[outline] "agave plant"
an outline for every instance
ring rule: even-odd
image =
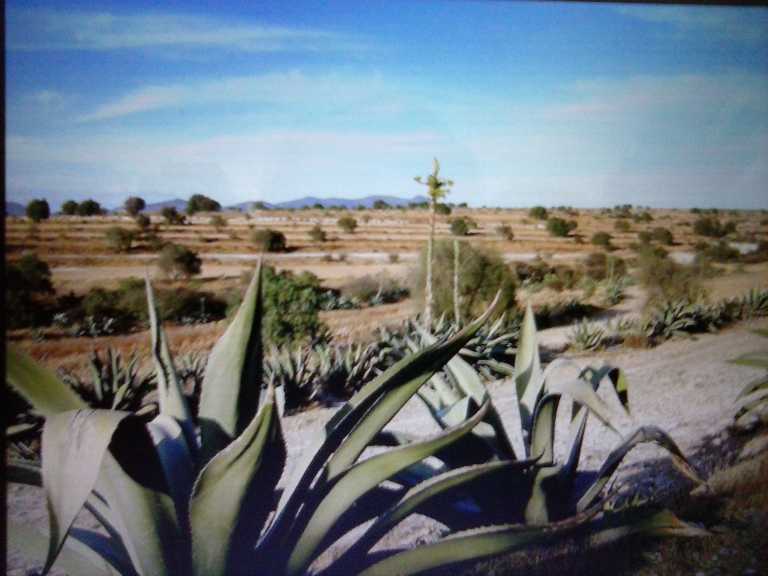
[[[310,348],[298,348],[292,352],[288,349],[280,350],[274,347],[271,352],[265,359],[265,378],[270,385],[283,391],[285,410],[290,412],[311,403],[316,399],[318,394],[319,365]]]
[[[553,381],[554,370],[566,363],[555,361],[545,370],[541,369],[534,318],[529,305],[524,318],[514,377],[520,415],[522,452],[515,450],[491,403],[485,413],[484,429],[479,425],[471,432],[493,447],[489,461],[482,466],[469,466],[470,471],[507,463],[536,461],[536,465],[517,471],[511,484],[519,497],[487,501],[475,493],[477,503],[503,510],[506,523],[452,533],[441,541],[395,555],[382,561],[364,573],[381,574],[425,571],[450,562],[467,561],[514,551],[533,544],[548,543],[567,536],[582,535],[591,543],[605,542],[631,533],[664,534],[695,536],[707,534],[704,530],[680,520],[669,511],[655,511],[638,506],[640,498],[601,500],[601,494],[626,455],[637,445],[652,442],[666,448],[679,471],[696,483],[701,482],[674,441],[662,430],[654,426],[642,426],[623,440],[609,455],[586,489],[577,490],[578,465],[589,413],[618,433],[617,416],[595,393],[603,382],[608,382],[610,392],[625,411],[628,406],[627,379],[619,369],[608,366],[580,370],[577,377],[564,381]],[[484,404],[490,401],[477,375],[471,376],[472,368],[460,358],[454,357],[448,362],[447,371],[459,376],[460,387],[452,388],[438,377],[430,380],[431,391],[421,395],[441,427],[461,420],[465,409],[482,396]],[[570,397],[574,402],[571,417],[571,434],[565,462],[555,460],[555,420],[562,397]],[[418,495],[421,484],[411,491]],[[493,511],[484,510],[484,519]],[[389,520],[389,512],[381,518]]]
[[[427,501],[475,478],[494,471],[532,468],[532,461],[495,463],[478,468],[440,471],[414,495],[388,489],[382,484],[435,455],[440,455],[472,431],[490,409],[488,397],[459,424],[429,438],[414,441],[359,461],[362,452],[381,437],[382,430],[419,388],[465,345],[494,311],[493,305],[484,315],[451,338],[401,360],[366,385],[334,415],[305,466],[289,480],[280,494],[277,489],[287,457],[273,385],[262,386],[260,266],[234,319],[211,353],[203,380],[196,427],[181,387],[168,344],[159,323],[149,280],[147,286],[153,357],[157,371],[159,413],[150,423],[130,412],[89,408],[81,398],[55,376],[9,346],[7,380],[46,418],[42,441],[42,470],[26,463],[9,462],[8,480],[43,486],[47,500],[50,527],[44,573],[60,558],[65,569],[78,574],[301,574],[308,570],[314,559],[348,529],[375,517],[377,529],[422,509]],[[9,528],[10,545],[27,550],[46,549],[45,539],[26,527],[12,522]],[[99,522],[103,533],[74,527],[75,516],[85,507]]]
[[[590,322],[585,319],[575,324],[569,336],[569,344],[572,349],[579,351],[592,351],[600,349],[604,345],[606,338],[606,331],[604,327],[599,324]]]
[[[732,363],[767,370],[764,374],[744,387],[737,397],[737,409],[734,419],[735,426],[740,429],[751,429],[760,423],[765,424],[768,420],[768,350],[744,355],[732,361]],[[768,330],[755,330],[754,332],[764,337],[768,337]]]

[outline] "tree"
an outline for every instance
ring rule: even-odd
[[[189,199],[186,210],[189,215],[192,215],[198,212],[215,212],[220,211],[221,205],[216,200],[201,194],[194,194]]]
[[[26,208],[26,214],[28,218],[34,222],[38,222],[50,218],[50,209],[48,203],[45,199],[34,199],[29,202]]]
[[[451,207],[447,204],[443,203],[438,203],[435,208],[437,213],[437,214],[446,216],[450,215],[452,211]]]
[[[451,233],[455,236],[464,236],[468,235],[469,231],[469,225],[465,219],[461,218],[457,218],[451,221],[450,226]]]
[[[134,217],[142,211],[146,206],[144,199],[135,196],[131,196],[125,200],[124,204],[124,208],[126,212],[130,215]]]
[[[105,233],[105,236],[108,246],[114,250],[120,252],[126,252],[130,250],[134,239],[134,232],[130,230],[118,226],[114,226],[107,229]]]
[[[209,224],[214,227],[217,232],[221,232],[228,224],[228,221],[222,216],[218,214],[211,216]]]
[[[436,204],[448,195],[451,186],[453,186],[453,181],[439,178],[440,165],[436,157],[433,160],[433,171],[424,182],[419,175],[413,179],[418,183],[426,186],[428,191],[430,211],[430,229],[428,237],[425,288],[425,310],[424,323],[427,328],[431,330],[433,308],[434,306],[432,268],[432,256],[434,240],[434,234],[436,218]]]
[[[91,216],[100,215],[104,212],[99,202],[92,199],[87,199],[79,204],[77,210],[77,214],[80,216]]]
[[[391,208],[391,206],[385,201],[381,199],[378,199],[374,201],[373,205],[373,209],[380,210],[386,210]]]
[[[41,298],[54,293],[50,269],[47,263],[39,259],[34,253],[24,253],[16,263],[6,263],[5,313],[9,328],[17,328],[39,323],[45,312],[41,302]]]
[[[542,206],[533,206],[529,211],[529,216],[541,220],[546,220],[548,216],[548,212],[546,208]]]
[[[286,250],[287,244],[285,235],[281,232],[269,228],[265,229],[255,229],[251,234],[251,242],[264,252],[281,252]]]
[[[78,206],[79,206],[77,202],[73,200],[66,200],[62,205],[61,210],[62,214],[67,215],[76,215],[78,212]]]
[[[167,224],[172,225],[180,225],[185,223],[186,219],[184,215],[179,213],[175,207],[167,206],[162,209],[161,214],[165,220]]]
[[[312,240],[316,242],[325,242],[327,238],[326,232],[322,228],[319,224],[315,224],[309,231],[309,235]]]
[[[567,221],[558,217],[553,217],[548,219],[547,224],[547,229],[552,236],[559,237],[567,237],[571,231],[577,227],[577,223],[573,220]]]
[[[344,231],[351,234],[353,233],[357,227],[357,220],[353,217],[349,215],[345,215],[337,220],[337,225]]]
[[[176,279],[189,277],[200,274],[201,268],[201,260],[197,254],[191,250],[183,246],[172,243],[168,243],[161,249],[158,261],[158,266],[164,275],[170,278]]]
[[[672,233],[669,229],[661,227],[656,227],[651,230],[650,234],[652,239],[662,244],[671,246],[674,242],[674,238]]]

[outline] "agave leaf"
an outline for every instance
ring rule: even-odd
[[[759,368],[768,369],[768,355],[764,352],[755,352],[757,353],[747,354],[733,360],[729,360],[730,363],[745,366]]]
[[[161,459],[156,450],[152,436],[140,418],[131,416],[123,419],[113,436],[107,453],[104,458],[95,493],[103,495],[104,501],[109,502],[109,516],[115,527],[124,538],[124,545],[137,572],[141,574],[151,574],[160,576],[189,573],[189,548],[184,544],[187,540],[180,529]]]
[[[182,390],[164,332],[159,321],[152,287],[147,273],[145,280],[152,344],[152,353],[156,369],[159,406],[160,413],[176,419],[184,429],[192,445],[195,436],[194,427],[190,412]]]
[[[709,532],[699,527],[681,520],[669,510],[653,511],[639,510],[624,514],[617,514],[610,517],[598,527],[592,531],[587,540],[588,547],[595,547],[604,545],[633,534],[644,534],[650,536],[668,536],[695,537],[708,536]]]
[[[395,574],[402,576],[421,573],[461,562],[481,560],[504,553],[508,553],[533,545],[551,542],[573,533],[600,511],[598,507],[592,509],[563,521],[545,526],[530,526],[518,524],[497,525],[459,532],[435,543],[421,546],[391,556],[362,571],[360,576],[389,576]]]
[[[439,496],[447,494],[454,490],[466,487],[470,483],[479,479],[493,474],[514,471],[523,471],[531,468],[537,460],[525,461],[497,461],[467,466],[453,469],[428,479],[411,488],[396,504],[381,515],[375,521],[345,554],[345,557],[353,557],[357,554],[368,551],[394,526],[411,514],[419,512],[431,501]]]
[[[541,376],[541,369],[535,320],[530,303],[528,303],[521,328],[515,363],[515,382],[521,421],[522,430],[530,430],[536,402],[541,394],[543,383]]]
[[[768,387],[768,378],[762,377],[751,382],[741,390],[737,396],[737,400],[747,397],[753,393]]]
[[[43,482],[46,494],[51,537],[44,572],[49,570],[62,546],[77,514],[83,506],[97,480],[101,464],[114,433],[122,420],[128,417],[129,413],[103,410],[75,410],[52,415],[46,419],[42,437]]]
[[[13,458],[9,458],[6,464],[5,473],[6,471],[6,481],[9,482],[33,486],[42,487],[42,471],[40,467],[27,461]]]
[[[324,538],[345,511],[355,504],[357,499],[383,481],[411,465],[431,455],[454,442],[469,432],[483,417],[489,406],[487,398],[478,411],[461,425],[441,433],[427,440],[401,447],[373,457],[355,465],[340,478],[314,511],[289,558],[286,572],[290,575],[300,574],[304,571],[315,556]]]
[[[11,345],[6,345],[6,377],[9,384],[32,405],[35,410],[44,416],[48,416],[65,411],[83,409],[88,407],[84,400],[68,386],[56,377],[53,372],[43,367]]]
[[[224,334],[216,344],[210,354],[202,385],[199,413],[201,436],[201,453],[203,464],[224,448],[246,428],[253,419],[257,411],[262,381],[262,359],[263,355],[261,333],[262,298],[261,279],[261,259],[237,313]]]
[[[259,411],[245,431],[224,450],[212,458],[202,471],[195,484],[191,504],[191,518],[194,570],[195,575],[240,573],[251,568],[246,562],[274,504],[273,493],[282,473],[286,458],[286,452],[279,420],[276,410],[272,387]]]
[[[655,426],[643,426],[610,453],[598,472],[597,478],[577,503],[577,510],[582,511],[588,508],[596,499],[627,453],[639,444],[653,442],[664,448],[670,453],[677,468],[694,482],[701,483],[702,481],[690,466],[676,443],[662,430]]]
[[[58,555],[55,565],[69,574],[87,576],[120,575],[121,573],[107,562],[101,555],[77,540],[70,539]],[[46,552],[50,538],[44,535],[28,525],[18,521],[9,515],[7,531],[9,549],[21,552],[25,558],[42,558]]]

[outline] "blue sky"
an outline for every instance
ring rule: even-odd
[[[354,197],[376,194],[410,196],[422,193],[412,176],[428,173],[435,155],[455,185],[449,199],[477,206],[573,205],[596,206],[623,204],[768,208],[768,9],[737,8],[534,3],[384,0],[377,2],[165,2],[161,9],[151,2],[6,2],[6,191],[9,201],[45,196],[57,207],[64,199],[94,197],[110,207],[132,194],[153,201],[205,193],[227,204],[248,200],[280,201],[306,195]]]

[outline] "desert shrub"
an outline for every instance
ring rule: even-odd
[[[228,224],[228,220],[219,214],[214,214],[210,219],[208,224],[214,227],[217,232],[221,232]]]
[[[276,272],[271,266],[264,266],[263,277],[264,310],[263,323],[263,333],[267,341],[277,346],[283,346],[293,342],[312,341],[325,338],[327,329],[319,317],[325,291],[321,288],[319,279],[313,274],[306,272],[295,274],[289,271]],[[234,312],[241,301],[242,295],[238,292],[230,296],[228,313]],[[248,276],[243,274],[242,279],[248,281]]]
[[[105,239],[109,247],[113,250],[119,252],[126,252],[130,251],[135,235],[134,231],[117,226],[111,226],[105,232]]]
[[[495,232],[500,236],[508,241],[512,241],[514,238],[514,234],[511,226],[504,224],[500,224],[495,228]]]
[[[144,240],[145,240],[147,249],[154,252],[159,252],[165,246],[167,242],[163,240],[156,230],[150,229],[145,233]]]
[[[650,232],[650,236],[652,240],[664,245],[672,245],[674,241],[673,234],[669,229],[662,227],[654,227]]]
[[[61,210],[62,214],[67,215],[76,215],[78,212],[78,203],[73,200],[66,200],[62,205]]]
[[[32,325],[34,326],[44,324],[48,316],[48,312],[45,305],[46,296],[54,294],[50,269],[47,263],[39,259],[35,254],[25,253],[18,261],[10,263],[6,262],[5,314],[8,328],[18,328]]]
[[[175,207],[169,206],[165,206],[161,211],[161,215],[165,220],[168,225],[182,225],[186,223],[186,218],[183,214],[179,213]]]
[[[611,243],[612,237],[609,233],[605,232],[595,232],[591,238],[591,242],[593,245],[600,246],[606,249],[611,248]]]
[[[316,242],[325,242],[327,239],[327,235],[326,233],[319,224],[315,224],[310,230],[308,234],[309,234],[310,239]]]
[[[528,213],[530,217],[541,220],[546,220],[548,216],[548,212],[546,208],[542,206],[535,206],[530,209]]]
[[[702,247],[701,244],[697,243],[696,248],[698,253],[696,257],[701,257],[716,262],[727,262],[736,260],[740,258],[740,253],[737,249],[732,247],[727,241],[721,239],[717,242],[712,244],[705,244]]]
[[[459,268],[459,279],[460,309],[463,319],[475,316],[479,310],[484,310],[495,295],[498,289],[502,289],[503,309],[510,309],[515,307],[515,277],[498,252],[488,248],[464,242],[461,246]],[[436,241],[434,245],[433,258],[433,284],[435,308],[435,318],[444,313],[453,316],[453,282],[454,250],[452,241]],[[417,272],[412,275],[413,281],[411,292],[418,302],[424,303],[423,293],[426,273],[426,248],[420,256]]]
[[[137,226],[142,232],[146,232],[150,228],[151,224],[151,219],[147,215],[139,213],[141,214],[137,214],[134,220]]]
[[[645,249],[639,253],[637,261],[637,274],[639,283],[645,287],[648,294],[647,307],[652,307],[660,302],[685,300],[689,302],[695,302],[705,297],[705,291],[701,284],[701,277],[700,272],[696,267],[679,264],[669,259],[666,254],[662,255],[652,249]]]
[[[564,283],[558,275],[554,273],[549,273],[544,276],[543,283],[544,287],[548,288],[552,290],[560,292],[564,289]]]
[[[172,243],[166,243],[161,250],[158,261],[158,266],[162,273],[168,277],[173,279],[186,278],[200,274],[201,268],[201,260],[199,256],[187,247]]]
[[[102,208],[99,202],[92,199],[88,199],[78,204],[77,211],[78,216],[91,216],[100,215],[105,212]]]
[[[601,253],[590,253],[585,261],[585,273],[589,278],[600,281],[612,276],[617,277],[625,275],[627,270],[626,263],[622,258]]]
[[[732,221],[723,225],[718,218],[710,216],[702,216],[694,222],[693,229],[695,234],[708,237],[720,238],[730,233],[736,232],[736,223]]]
[[[409,290],[401,285],[397,280],[384,272],[374,275],[368,275],[351,280],[341,287],[341,294],[350,299],[357,302],[372,305],[377,305],[397,302],[408,296]]]
[[[391,253],[388,255],[388,259],[390,263],[398,263],[400,259],[400,255],[397,253]]]
[[[651,232],[643,230],[645,231],[642,231],[638,232],[637,236],[639,241],[641,245],[646,245],[651,243],[652,241],[652,237]]]
[[[265,252],[281,252],[286,250],[287,244],[285,235],[281,232],[268,228],[264,229],[254,229],[251,234],[250,238],[252,243],[259,249]]]
[[[604,345],[607,336],[605,328],[599,324],[589,322],[586,318],[575,324],[569,335],[568,343],[570,348],[577,351],[592,351],[601,349]]]
[[[358,224],[356,219],[350,215],[346,214],[337,220],[337,226],[345,232],[350,234],[354,232]]]
[[[652,216],[649,212],[645,211],[644,212],[637,214],[634,215],[633,218],[635,222],[645,222],[645,223],[653,221],[653,217]]]
[[[523,286],[527,286],[543,282],[544,277],[554,270],[546,264],[543,259],[538,258],[530,262],[522,262],[516,263],[514,269],[516,278]]]
[[[573,220],[567,221],[558,217],[553,217],[548,219],[547,224],[547,229],[552,236],[559,237],[566,237],[573,230],[577,227],[577,223]]]
[[[216,212],[221,210],[221,206],[219,202],[211,198],[201,194],[194,194],[189,199],[187,205],[186,210],[189,215],[192,215],[198,212]]]
[[[469,225],[467,221],[463,218],[456,218],[451,221],[450,226],[451,233],[456,236],[464,236],[468,235],[469,231]]]
[[[50,218],[50,209],[48,203],[45,199],[34,199],[28,203],[26,207],[26,216],[35,223]]]
[[[125,200],[124,204],[124,208],[127,213],[133,217],[137,216],[141,211],[145,209],[146,205],[144,199],[135,196],[131,196]]]
[[[614,229],[619,232],[630,232],[631,227],[628,221],[624,219],[619,219],[614,222]]]
[[[435,210],[436,214],[446,216],[450,215],[452,211],[451,207],[447,204],[439,202],[435,204]]]

